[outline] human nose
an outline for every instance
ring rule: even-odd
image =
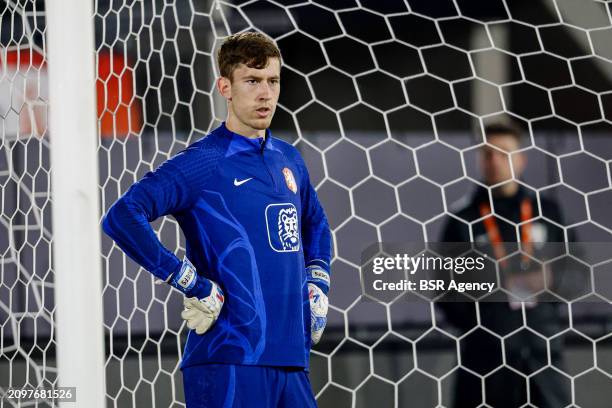
[[[507,153],[499,151],[493,151],[490,156],[490,160],[493,164],[498,165],[503,165],[507,164],[509,158]]]
[[[264,81],[263,80],[260,84],[259,89],[259,99],[262,100],[266,100],[271,99],[272,95],[272,91],[271,86],[268,82]]]

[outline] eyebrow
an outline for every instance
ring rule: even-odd
[[[266,78],[260,76],[254,75],[249,75],[242,78],[245,80],[253,79],[258,80],[262,80]],[[267,79],[280,79],[280,76],[275,75],[275,76],[268,77]]]

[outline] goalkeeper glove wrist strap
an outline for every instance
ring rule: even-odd
[[[318,287],[327,295],[330,285],[330,278],[329,273],[327,269],[327,265],[322,261],[313,261],[306,267],[307,277],[307,282],[315,284]]]
[[[179,270],[172,274],[169,280],[169,284],[185,294],[187,297],[197,297],[198,299],[202,299],[210,295],[212,288],[211,281],[201,276],[198,276],[195,266],[186,258],[185,258]]]

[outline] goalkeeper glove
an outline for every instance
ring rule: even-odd
[[[328,300],[326,293],[329,289],[329,274],[318,265],[307,266],[307,277],[311,315],[311,344],[316,345],[320,340],[327,322]]]
[[[186,321],[188,329],[195,330],[197,334],[201,335],[207,332],[217,319],[220,313],[224,303],[224,296],[222,291],[216,283],[212,282],[212,289],[210,295],[202,299],[194,297],[184,299],[184,309],[180,316]]]
[[[178,289],[186,295],[184,302],[184,309],[180,316],[187,322],[188,329],[196,330],[196,334],[202,334],[206,332],[218,318],[225,300],[223,292],[215,282],[198,275],[195,268],[186,257],[179,271],[170,276],[169,283],[174,287]]]

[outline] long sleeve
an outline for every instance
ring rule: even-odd
[[[171,274],[180,269],[182,262],[160,242],[149,223],[161,216],[178,212],[190,205],[198,189],[193,184],[196,177],[190,177],[195,171],[193,163],[196,159],[197,149],[187,149],[164,163],[154,171],[148,173],[139,181],[134,184],[108,211],[103,220],[103,229],[129,257],[157,277],[165,281]]]
[[[304,243],[304,255],[306,267],[314,265],[317,265],[324,269],[329,275],[330,271],[331,251],[331,234],[328,222],[315,190],[310,181],[308,171],[302,161],[300,160],[302,175],[302,185],[300,190],[302,206],[301,227],[303,243]]]

